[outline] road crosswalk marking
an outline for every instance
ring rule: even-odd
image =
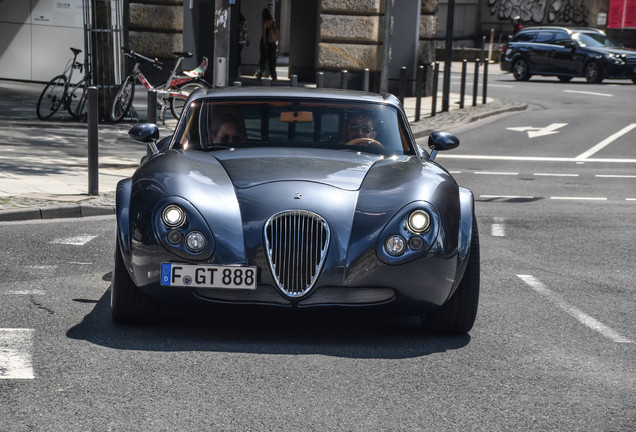
[[[0,379],[34,379],[34,373],[32,363],[32,353],[34,329],[14,328],[5,328],[0,330]]]

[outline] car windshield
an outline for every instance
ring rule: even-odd
[[[208,151],[257,146],[307,148],[318,148],[360,151],[386,155],[412,155],[414,151],[410,144],[409,136],[396,108],[382,104],[327,100],[303,101],[291,98],[264,99],[260,98],[248,99],[243,98],[239,100],[197,99],[190,103],[179,121],[171,146],[178,149]]]
[[[622,46],[612,39],[605,35],[600,33],[574,32],[572,36],[574,40],[578,42],[579,46],[586,47],[600,47],[619,48]]]

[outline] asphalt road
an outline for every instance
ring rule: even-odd
[[[451,171],[460,184],[475,191],[482,254],[482,296],[477,321],[469,336],[449,337],[422,335],[416,319],[381,319],[319,315],[305,317],[247,313],[176,314],[160,324],[140,328],[112,325],[109,314],[109,282],[114,246],[115,218],[107,217],[0,224],[0,237],[11,247],[2,249],[0,295],[0,357],[8,358],[0,380],[1,430],[424,430],[436,431],[501,430],[633,431],[636,427],[635,298],[636,262],[632,256],[636,239],[636,129],[627,129],[636,119],[628,108],[636,93],[636,85],[568,83],[538,79],[519,84],[504,75],[493,79],[490,92],[514,93],[530,102],[530,109],[455,129],[463,144],[459,148],[436,159]],[[566,90],[613,94],[606,97]]]

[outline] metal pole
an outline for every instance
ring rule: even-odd
[[[341,89],[347,89],[348,87],[348,71],[346,70],[342,70],[341,73]]]
[[[298,87],[298,76],[296,74],[292,74],[290,78],[291,78],[290,83],[291,83],[291,87]]]
[[[88,104],[88,118],[87,116],[88,126],[88,195],[99,195],[98,188],[98,94],[97,87],[91,85],[88,89],[88,96],[87,100]]]
[[[484,64],[483,86],[482,95],[482,104],[486,104],[487,102],[487,90],[488,70],[489,63],[487,60]]]
[[[438,89],[439,67],[440,63],[439,62],[435,62],[434,67],[433,77],[433,81],[432,96],[431,117],[433,117],[436,115],[437,95]]]
[[[363,81],[363,91],[369,91],[370,79],[370,72],[369,68],[365,68],[364,70]]]
[[[157,123],[157,94],[155,90],[149,90],[147,94],[147,122],[155,124]]]
[[[399,99],[402,105],[404,105],[404,102],[406,90],[406,67],[402,66],[400,69],[399,93]]]
[[[424,72],[424,65],[419,65],[417,69],[416,82],[416,97],[415,120],[416,122],[420,120],[421,103],[422,91],[422,84]]]
[[[464,108],[465,93],[466,83],[467,65],[467,61],[465,58],[462,62],[461,82],[460,99],[459,107],[460,109]]]
[[[476,59],[475,62],[474,73],[473,94],[473,99],[472,106],[476,106],[477,104],[477,99],[479,80],[479,67],[480,59]]]
[[[316,83],[317,88],[323,88],[324,86],[324,72],[317,72],[317,76]]]

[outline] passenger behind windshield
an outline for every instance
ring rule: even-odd
[[[240,122],[234,117],[226,115],[219,119],[215,120],[213,128],[214,133],[212,141],[215,144],[220,144],[239,143],[245,141],[245,135],[243,132],[243,128]]]

